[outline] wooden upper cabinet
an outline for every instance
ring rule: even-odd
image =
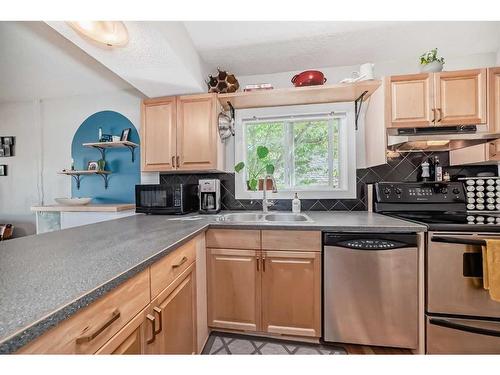
[[[142,107],[141,148],[141,162],[143,171],[167,171],[175,169],[176,143],[176,97],[144,100]]]
[[[262,278],[262,327],[264,332],[291,335],[317,337],[321,337],[321,315],[320,310],[321,302],[320,285],[321,281],[320,252],[274,251],[263,251]]]
[[[173,170],[188,171],[201,171],[224,170],[225,157],[224,152],[224,145],[219,136],[217,117],[221,110],[216,94],[206,94],[150,99],[143,102],[141,139],[142,171],[169,171]]]
[[[433,124],[433,82],[431,74],[416,74],[414,75],[407,75],[386,77],[385,83],[387,100],[388,105],[387,110],[388,127],[412,127],[425,126]]]
[[[206,94],[202,95],[179,96],[177,103],[177,154],[179,158],[177,168],[181,170],[195,170],[216,169],[219,137],[216,124],[217,108],[217,99],[215,94]]]
[[[490,131],[495,132],[500,132],[500,67],[495,68],[491,68],[488,70],[489,84],[489,121]]]
[[[208,303],[208,323],[210,327],[230,329],[245,331],[260,331],[260,318],[261,314],[260,305],[261,281],[258,251],[252,250],[216,249],[208,248],[207,259]]]
[[[475,69],[469,70],[435,73],[435,94],[436,126],[469,124],[473,125],[478,124],[485,124],[487,119],[486,112],[487,91],[486,87],[487,79],[487,69]]]

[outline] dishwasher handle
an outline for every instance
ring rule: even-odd
[[[486,240],[468,238],[464,238],[448,236],[432,236],[431,241],[432,242],[436,242],[454,244],[471,245],[482,246],[486,246]]]

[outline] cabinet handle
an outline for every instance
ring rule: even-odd
[[[436,109],[434,108],[432,108],[433,116],[432,122],[435,123],[436,119]]]
[[[86,343],[91,341],[95,338],[100,334],[115,321],[120,318],[120,312],[116,309],[115,309],[109,319],[108,319],[100,326],[94,331],[88,334],[80,336],[81,337],[76,338],[76,344]]]
[[[175,156],[172,156],[172,161],[171,165],[172,163],[172,168],[175,168],[176,167],[175,160]]]
[[[180,166],[180,157],[178,156],[177,155],[176,160],[177,168],[181,167]]]
[[[158,314],[159,324],[159,329],[154,331],[155,335],[160,333],[162,330],[162,309],[158,307],[155,307],[153,308],[154,312]]]
[[[262,267],[264,273],[266,269],[266,259],[263,255],[262,260]]]
[[[185,256],[184,256],[179,263],[172,265],[172,269],[173,267],[174,269],[179,267],[187,261],[189,259]]]
[[[260,262],[260,257],[257,257],[256,260],[256,267],[258,273],[260,270],[259,264]]]
[[[146,318],[151,324],[151,332],[152,336],[151,338],[147,340],[147,344],[150,344],[154,342],[155,340],[156,335],[155,328],[155,317],[149,314],[147,314]]]
[[[437,109],[439,116],[439,120],[438,118],[437,122],[441,122],[442,118],[442,112],[441,108],[439,108]]]

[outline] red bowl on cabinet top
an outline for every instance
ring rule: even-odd
[[[294,76],[291,81],[294,85],[296,87],[316,85],[320,85],[324,84],[327,80],[322,72],[313,70],[308,70]]]

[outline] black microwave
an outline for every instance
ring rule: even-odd
[[[175,184],[171,185],[161,184],[153,185],[136,185],[135,189],[136,209],[136,213],[157,214],[183,214],[195,211],[199,209],[198,185],[194,184]]]

